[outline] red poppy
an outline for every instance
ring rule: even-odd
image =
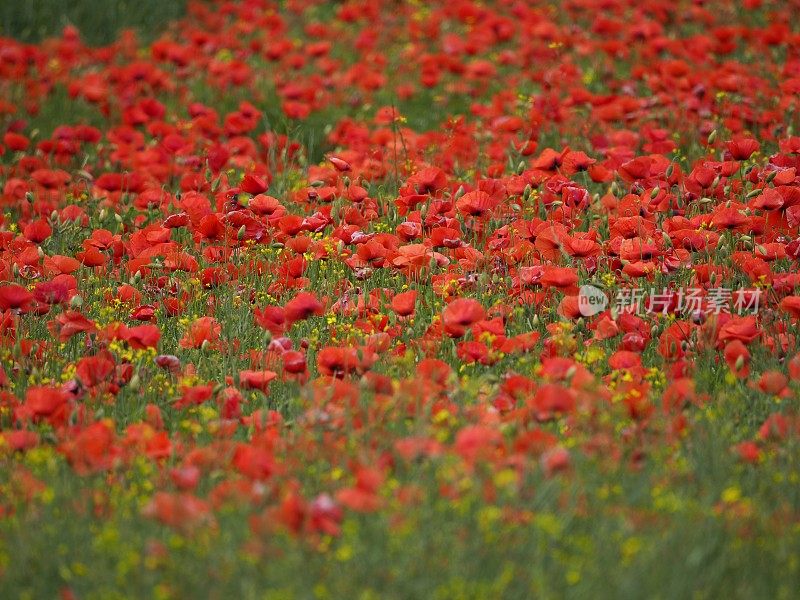
[[[180,342],[181,348],[202,348],[204,344],[212,346],[218,342],[222,328],[220,323],[213,317],[204,316],[198,318],[192,322]]]
[[[467,298],[459,298],[449,303],[444,309],[442,313],[442,322],[445,332],[451,337],[460,337],[464,335],[468,327],[477,322],[485,318],[486,313],[483,307],[476,300]]]
[[[278,376],[275,372],[267,370],[260,371],[246,370],[242,370],[239,374],[239,378],[240,384],[243,389],[256,389],[266,393],[270,382]]]
[[[416,290],[408,290],[410,291],[403,292],[394,296],[391,303],[392,310],[400,316],[408,316],[414,313],[417,296],[418,294]]]

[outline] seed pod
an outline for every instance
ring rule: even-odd
[[[527,184],[524,189],[523,194],[523,200],[527,201],[530,198],[532,191],[530,184]]]

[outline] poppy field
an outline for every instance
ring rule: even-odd
[[[184,9],[145,0],[115,9],[116,27],[85,33],[73,24],[30,40],[7,29],[24,16],[2,6],[0,48],[0,598],[438,599],[555,598],[797,598],[800,590],[800,45],[796,0],[530,0],[343,0],[189,0]]]

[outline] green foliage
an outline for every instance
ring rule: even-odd
[[[121,29],[132,28],[145,39],[151,38],[172,19],[178,18],[185,12],[186,0],[0,0],[0,33],[4,36],[13,37],[27,42],[34,43],[49,37],[58,36],[66,25],[73,25],[79,29],[84,40],[91,45],[106,45],[112,42]]]

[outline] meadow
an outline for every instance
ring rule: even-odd
[[[476,599],[788,599],[800,591],[800,134],[800,33],[794,25],[797,1],[574,0],[550,1],[249,0],[0,2],[0,598]]]

